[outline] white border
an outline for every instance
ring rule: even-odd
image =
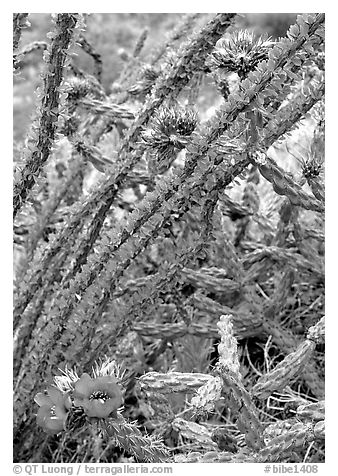
[[[337,453],[335,439],[337,432],[337,406],[338,393],[335,387],[337,376],[337,357],[335,353],[337,345],[337,318],[335,295],[337,291],[337,246],[338,237],[336,225],[338,221],[338,200],[335,196],[338,179],[336,150],[338,133],[337,128],[338,122],[337,113],[338,79],[336,65],[338,61],[337,48],[337,9],[332,2],[316,2],[312,1],[254,2],[245,1],[239,2],[185,2],[172,0],[166,3],[144,1],[132,2],[126,0],[122,2],[71,2],[59,1],[48,6],[45,1],[26,2],[22,1],[6,2],[2,5],[1,26],[0,31],[2,48],[1,52],[2,70],[0,75],[2,96],[1,107],[1,148],[0,163],[2,179],[0,189],[1,219],[1,295],[2,299],[1,386],[1,400],[2,434],[5,438],[2,448],[10,467],[6,474],[12,474],[12,423],[10,410],[12,406],[12,265],[12,135],[13,128],[12,119],[12,13],[20,11],[43,12],[53,10],[55,6],[60,11],[82,11],[93,13],[92,9],[94,5],[97,12],[117,13],[134,12],[164,12],[168,13],[199,12],[214,12],[223,10],[256,13],[262,12],[277,13],[283,8],[283,12],[326,12],[326,18],[326,150],[326,253],[327,257],[326,262],[326,326],[327,330],[326,337],[327,346],[326,357],[326,397],[327,413],[326,424],[327,432],[325,465],[320,467],[319,474],[335,474],[335,457]],[[262,465],[242,464],[240,468],[227,465],[201,465],[176,465],[173,474],[210,470],[215,474],[228,471],[232,474],[250,473],[255,474],[264,474]]]

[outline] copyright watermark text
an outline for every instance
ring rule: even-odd
[[[34,475],[62,474],[69,475],[87,475],[85,474],[98,475],[109,474],[113,475],[122,474],[172,474],[173,470],[172,466],[161,466],[137,464],[105,465],[76,464],[68,465],[57,465],[35,464],[15,464],[13,467],[13,473],[17,475],[22,474],[31,476]]]

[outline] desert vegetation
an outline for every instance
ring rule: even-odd
[[[216,462],[324,462],[324,375],[325,337],[324,310],[324,14],[118,14],[39,14],[15,13],[13,17],[14,114],[14,184],[13,188],[14,254],[14,458],[16,462]]]

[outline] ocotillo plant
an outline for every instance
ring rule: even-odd
[[[32,55],[41,55],[42,81],[36,99],[38,107],[14,168],[14,235],[15,257],[14,320],[14,453],[17,462],[324,462],[324,77],[324,14],[300,14],[283,37],[276,38],[243,29],[242,18],[233,13],[185,15],[161,43],[153,44],[151,25],[141,25],[128,51],[119,51],[121,63],[112,85],[104,82],[108,70],[115,67],[101,53],[100,35],[90,35],[101,18],[99,14],[61,13],[51,17],[51,31],[46,38],[26,38],[30,14],[13,14],[14,79],[19,87]],[[115,14],[107,17],[114,23],[126,18]]]

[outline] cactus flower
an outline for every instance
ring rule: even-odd
[[[99,418],[107,418],[121,406],[123,402],[123,397],[120,388],[117,383],[116,378],[112,376],[101,376],[94,378],[90,377],[88,374],[84,373],[79,380],[75,383],[74,394],[74,405],[82,407],[87,416]]]
[[[58,389],[54,387],[49,387],[47,390],[47,394],[39,393],[35,396],[34,400],[40,407],[37,414],[37,424],[45,430],[46,432],[54,434],[58,433],[63,430],[66,422],[68,411],[71,406],[71,401],[68,394],[62,392]]]

